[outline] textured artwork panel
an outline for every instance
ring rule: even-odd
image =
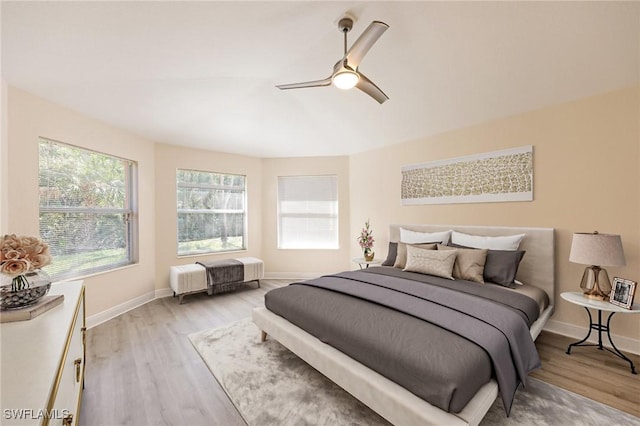
[[[532,146],[517,148],[408,166],[402,168],[401,198],[404,204],[429,204],[516,201],[529,201],[533,199],[533,153]]]

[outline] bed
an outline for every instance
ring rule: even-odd
[[[314,302],[302,310],[308,310],[308,320],[295,318],[296,325],[285,318],[288,309],[297,307],[294,301],[291,306],[283,309],[269,300],[279,300],[273,297],[266,299],[267,305],[272,304],[272,310],[279,311],[279,315],[266,308],[256,308],[253,312],[253,320],[262,331],[264,337],[268,334],[337,384],[394,424],[478,424],[498,396],[499,386],[506,390],[504,368],[494,362],[493,353],[483,348],[470,350],[468,340],[474,340],[476,336],[468,336],[455,344],[454,348],[462,348],[459,353],[487,352],[488,355],[475,355],[469,359],[478,364],[471,364],[479,373],[471,376],[482,376],[479,383],[474,383],[471,391],[461,390],[456,381],[466,381],[463,373],[450,380],[455,386],[440,378],[420,380],[414,380],[420,388],[416,390],[413,383],[406,383],[398,379],[394,369],[398,370],[401,362],[385,362],[392,370],[386,371],[366,356],[367,348],[360,348],[366,355],[357,355],[339,342],[335,343],[330,341],[335,333],[316,323],[313,311],[335,309],[328,317],[335,317],[349,325],[359,322],[355,316],[360,308],[352,309],[343,304],[349,298],[358,300],[356,305],[368,306],[362,315],[366,323],[378,321],[374,327],[380,327],[380,333],[390,339],[388,346],[391,353],[411,353],[407,348],[417,341],[424,345],[419,351],[435,351],[426,353],[432,365],[423,367],[431,371],[443,370],[446,378],[449,371],[458,371],[455,363],[441,367],[437,364],[465,358],[459,355],[443,361],[436,351],[443,344],[429,344],[426,336],[442,336],[452,332],[439,330],[430,323],[421,328],[411,328],[416,321],[414,313],[407,314],[385,313],[382,321],[380,310],[391,309],[388,305],[394,297],[388,297],[389,291],[397,292],[397,286],[407,286],[421,290],[428,287],[430,293],[443,293],[448,301],[454,292],[449,288],[454,286],[453,282],[439,278],[427,286],[415,284],[412,277],[405,276],[398,268],[383,267],[365,271],[350,271],[326,277],[320,283],[310,280],[301,285],[294,286],[299,293],[303,287]],[[518,268],[517,280],[526,284],[513,289],[491,284],[480,285],[462,280],[455,281],[464,294],[449,302],[455,306],[462,303],[456,310],[477,309],[481,317],[490,311],[497,311],[491,315],[498,316],[497,322],[516,324],[517,320],[501,321],[502,316],[497,309],[482,308],[483,300],[469,306],[465,289],[484,287],[498,293],[523,293],[523,288],[546,292],[547,303],[541,305],[524,330],[531,345],[553,312],[554,304],[554,230],[546,228],[521,228],[433,225],[391,225],[390,230],[390,242],[400,241],[400,230],[424,233],[431,233],[452,230],[469,234],[495,237],[526,234],[520,243],[519,250],[527,251]],[[387,315],[389,319],[402,316],[402,321],[410,321],[394,329],[399,330],[410,330],[420,335],[421,339],[411,339],[412,335],[404,336],[404,340],[397,340],[394,333],[385,332],[383,325],[387,320]],[[342,294],[364,285],[374,285],[365,291],[380,299],[372,303],[361,302],[358,295]],[[316,287],[333,286],[335,291],[341,294],[339,298],[322,301],[327,289]],[[352,346],[366,345],[371,337],[363,334],[362,340],[353,335],[343,338],[354,342]],[[536,359],[525,359],[530,365],[526,369],[522,382],[526,381],[526,373],[535,367]],[[419,300],[435,308],[440,308],[439,303]],[[435,389],[443,394],[434,397],[428,393]],[[503,391],[500,396],[504,399],[513,396]],[[522,342],[522,336],[517,337],[518,331],[514,331],[514,339]],[[466,326],[452,334],[466,333]],[[296,297],[291,290],[287,290],[289,298]],[[538,355],[529,356],[523,348],[524,357],[534,358]],[[330,338],[323,334],[323,330],[329,330]],[[414,376],[420,378],[423,373],[418,371]],[[506,335],[513,333],[508,330],[500,333]],[[314,308],[320,305],[327,302],[326,307]],[[435,318],[426,318],[425,321],[439,320]],[[486,361],[491,363],[487,373]],[[408,275],[422,275],[407,271]],[[518,300],[523,300],[522,296],[513,296]],[[522,370],[514,373],[522,377]],[[508,345],[519,348],[510,341]],[[404,349],[399,352],[394,345]],[[460,364],[463,368],[470,368],[465,364]],[[506,311],[517,310],[509,307]],[[505,312],[505,317],[513,314]],[[529,308],[530,312],[538,308]],[[423,374],[432,374],[428,370]],[[516,328],[523,328],[519,323]],[[486,356],[489,361],[481,359]],[[465,397],[464,392],[471,393]],[[510,405],[508,400],[504,406]]]

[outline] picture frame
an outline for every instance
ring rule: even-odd
[[[627,309],[631,309],[637,285],[637,282],[618,277],[615,277],[612,284],[612,289],[610,295],[610,303]]]
[[[401,166],[401,201],[404,205],[505,202],[533,201],[533,144],[519,147],[452,158],[431,161],[424,163]]]

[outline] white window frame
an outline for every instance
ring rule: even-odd
[[[317,250],[334,250],[339,249],[339,199],[338,176],[334,174],[328,175],[311,175],[279,176],[278,181],[277,222],[277,243],[278,249]],[[288,180],[308,181],[312,188],[314,181],[318,179],[329,179],[333,185],[334,199],[328,202],[335,204],[331,208],[322,212],[318,211],[314,211],[313,207],[314,202],[329,200],[314,200],[313,194],[309,193],[310,198],[306,206],[300,206],[300,211],[290,212],[284,212],[283,203],[292,200],[286,200],[281,191],[282,186]],[[309,220],[326,218],[335,224],[335,228],[332,233],[332,240],[327,239],[326,243],[322,244],[312,241],[304,241],[300,240],[294,243],[286,242],[292,238],[284,234],[288,231],[285,225],[285,218],[296,218]],[[320,197],[323,198],[328,194],[324,194]]]
[[[105,272],[133,264],[138,263],[138,224],[137,163],[131,160],[89,149],[46,138],[40,136],[38,144],[55,144],[70,149],[91,153],[122,162],[124,167],[124,176],[125,198],[123,208],[113,208],[61,206],[42,205],[41,201],[39,205],[39,213],[41,218],[43,214],[51,213],[109,215],[122,215],[125,226],[124,232],[125,242],[125,259],[117,262],[110,263],[95,267],[82,268],[60,272],[55,272],[56,258],[60,255],[55,252],[52,241],[47,241],[50,245],[52,260],[52,264],[44,268],[54,280],[63,280]],[[41,238],[46,239],[42,232],[42,219],[41,222]],[[39,176],[43,171],[39,164]],[[84,252],[80,252],[75,255],[82,256]],[[39,181],[39,191],[43,190]],[[84,253],[89,253],[94,250],[88,250]],[[79,267],[83,262],[77,262]]]
[[[176,193],[177,201],[176,205],[177,209],[176,236],[177,243],[176,252],[179,257],[239,251],[247,251],[247,244],[248,214],[247,203],[247,176],[243,174],[218,172],[181,168],[176,169]],[[181,252],[180,243],[180,226],[179,222],[181,213],[210,214],[219,214],[223,213],[242,214],[243,216],[242,247],[232,247],[217,249],[196,250]],[[181,188],[193,188],[210,189],[238,191],[238,187],[228,186],[224,185],[208,184],[182,183],[178,181],[179,171],[201,173],[207,173],[212,175],[241,177],[244,179],[243,194],[243,209],[190,209],[180,208],[178,205],[180,201],[177,195]]]

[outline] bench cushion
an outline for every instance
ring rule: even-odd
[[[249,281],[258,280],[264,278],[264,266],[263,261],[257,258],[253,257],[242,257],[236,259],[244,264],[244,282]]]
[[[207,288],[206,271],[204,267],[196,264],[185,264],[187,265],[172,266],[170,269],[170,285],[172,289],[176,294],[180,294],[204,290],[208,289]]]
[[[170,267],[170,285],[172,290],[177,294],[181,294],[207,290],[206,269],[202,266],[194,263]],[[236,259],[244,264],[244,282],[258,280],[264,278],[264,270],[263,261],[254,257],[241,257]]]

